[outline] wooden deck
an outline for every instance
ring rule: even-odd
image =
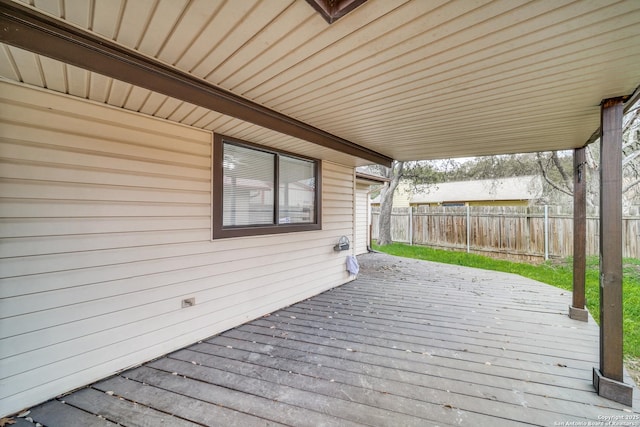
[[[640,426],[639,391],[634,389],[635,411],[595,395],[591,382],[592,368],[598,364],[598,330],[592,319],[587,324],[567,318],[570,293],[519,276],[390,257],[382,254],[360,256],[361,276],[355,281],[80,390],[31,409],[28,417],[45,426],[252,426],[281,425],[304,426],[426,426],[433,425],[500,426],[529,425],[607,425],[605,417],[619,417],[616,425]],[[23,418],[18,425],[34,426]]]

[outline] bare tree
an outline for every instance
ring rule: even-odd
[[[560,192],[573,197],[573,190],[572,179],[565,167],[565,165],[560,159],[557,151],[553,151],[549,153],[536,153],[537,162],[540,172],[545,180],[551,187]],[[552,171],[556,171],[559,177],[552,177],[551,175]]]
[[[622,167],[623,173],[623,200],[626,205],[640,202],[640,106],[627,113],[624,118],[623,123]],[[556,151],[545,153],[537,153],[536,157],[539,170],[546,183],[553,189],[566,195],[573,196],[572,163],[568,161],[568,156],[563,157]],[[598,168],[599,144],[595,143],[586,147],[586,161],[582,170],[589,173],[587,193],[588,193],[587,202],[590,206],[597,206],[599,198]]]
[[[379,229],[378,244],[383,245],[392,243],[391,232],[391,216],[393,209],[393,197],[396,190],[401,181],[407,183],[410,187],[410,191],[416,191],[419,187],[422,191],[425,186],[439,181],[445,173],[442,169],[445,164],[445,169],[450,167],[456,162],[450,159],[443,161],[394,161],[391,167],[387,168],[379,165],[370,165],[359,168],[360,171],[371,174],[385,177],[390,180],[379,190],[380,202]]]
[[[378,245],[387,245],[392,243],[391,232],[391,215],[393,207],[393,195],[403,175],[405,163],[395,160],[390,168],[384,168],[383,175],[391,180],[381,188],[380,199],[379,229],[378,238]]]
[[[622,165],[625,178],[623,189],[623,194],[630,193],[631,196],[640,197],[640,105],[636,104],[636,108],[627,113],[623,125],[623,147],[622,145],[623,158]]]

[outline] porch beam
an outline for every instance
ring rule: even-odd
[[[640,85],[630,95],[626,95],[621,97],[625,103],[623,114],[627,114],[634,105],[638,102],[640,102]],[[599,127],[590,137],[586,142],[584,146],[591,145],[589,144],[596,142],[600,138],[601,132],[601,127]]]
[[[623,373],[622,262],[622,138],[623,98],[604,99],[601,105],[601,131],[600,140],[601,148],[600,185],[600,243],[599,247],[600,261],[600,369],[594,368],[593,382],[598,394],[609,399],[631,406],[633,389],[630,385],[624,384]]]
[[[569,317],[576,320],[584,321],[588,321],[588,313],[585,307],[586,242],[586,158],[585,147],[574,149],[574,202],[573,225],[573,295],[572,304],[569,308]]]
[[[392,162],[391,158],[266,107],[213,85],[206,81],[130,49],[27,7],[8,0],[0,0],[0,41],[54,59],[187,102],[334,150],[389,167]]]

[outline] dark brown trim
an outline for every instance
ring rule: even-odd
[[[600,298],[600,371],[605,377],[622,382],[623,378],[622,270],[622,170],[621,159],[623,103],[621,98],[603,100],[601,111],[601,129],[600,208]]]
[[[205,81],[101,37],[8,0],[0,0],[0,41],[42,55],[187,102],[328,148],[386,166],[391,166],[392,159],[384,155],[334,135],[217,87]]]
[[[600,183],[600,242],[599,246],[600,264],[600,360],[599,369],[594,367],[593,384],[599,395],[632,407],[633,387],[624,383],[623,350],[623,309],[622,286],[622,151],[623,97],[602,100],[601,108],[601,129],[600,144],[601,148]]]
[[[373,175],[360,172],[356,172],[356,179],[358,180],[362,180],[371,182],[373,184],[383,184],[387,182],[390,182],[391,179],[389,178]]]
[[[368,0],[305,0],[330,24],[331,24],[347,14]]]
[[[584,146],[585,147],[597,141],[600,137],[600,135],[601,131],[600,126],[589,138],[586,142]]]
[[[577,320],[588,321],[588,314],[585,308],[585,287],[586,265],[586,190],[587,174],[586,161],[586,148],[582,147],[574,149],[574,204],[573,227],[573,282],[572,305],[570,308],[570,317]]]
[[[212,239],[239,237],[296,232],[322,230],[322,161],[284,151],[276,150],[263,146],[218,134],[214,134],[212,176],[213,183],[212,210]],[[266,225],[239,227],[223,227],[223,142],[227,142],[272,153],[285,155],[313,161],[315,166],[316,183],[315,200],[315,222],[306,224],[291,224],[283,225],[277,224],[278,215],[274,215],[274,225]],[[275,212],[280,204],[276,198]]]

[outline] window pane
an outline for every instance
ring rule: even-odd
[[[315,174],[315,162],[304,160],[282,155],[279,158],[279,224],[296,223],[315,223],[315,189],[316,185]]]
[[[223,226],[240,226],[273,224],[274,214],[274,199],[275,155],[252,149],[225,143],[224,147],[223,170],[224,181],[223,196]]]

